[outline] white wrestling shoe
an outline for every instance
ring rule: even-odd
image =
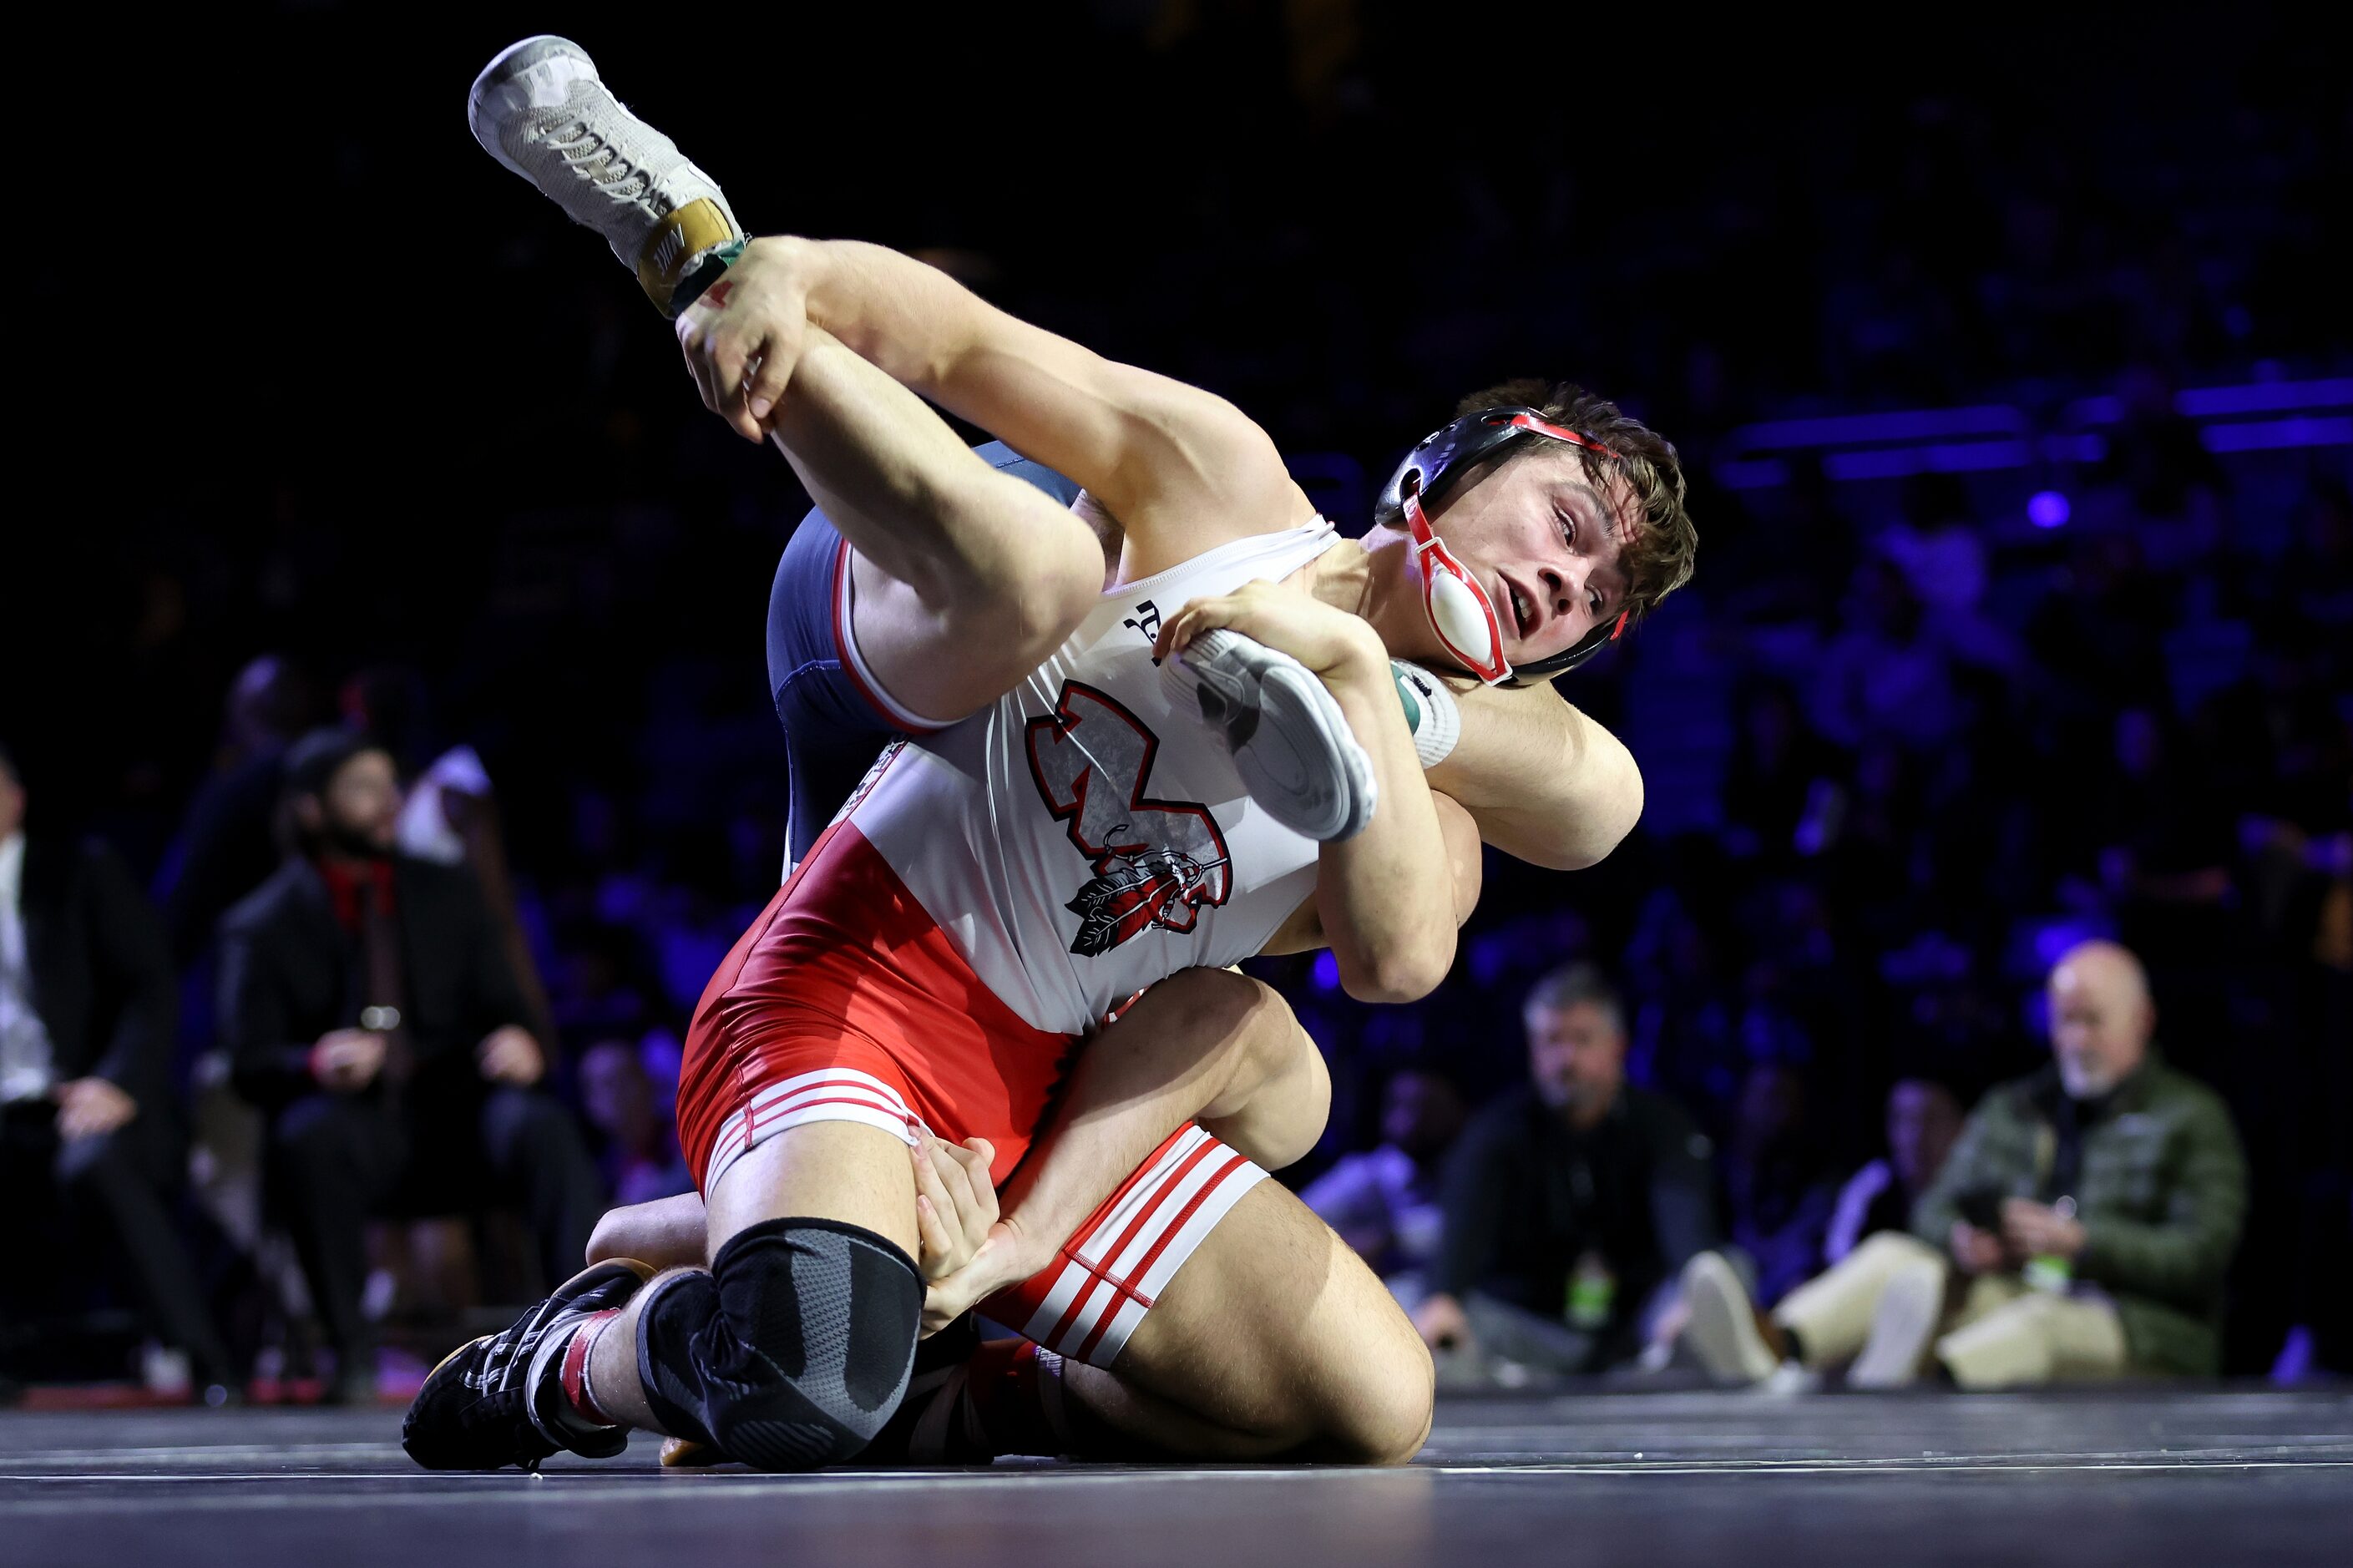
[[[486,151],[562,207],[570,218],[600,233],[664,313],[675,315],[700,289],[673,302],[678,291],[719,248],[744,238],[718,184],[681,153],[673,142],[627,110],[603,83],[593,62],[579,46],[559,37],[539,36],[513,44],[492,59],[474,81],[469,101],[469,126]]]
[[[1253,800],[1280,825],[1317,841],[1345,839],[1363,831],[1377,809],[1377,790],[1370,762],[1328,689],[1298,660],[1232,631],[1221,628],[1201,633],[1185,650],[1162,663],[1161,677],[1179,711],[1196,712],[1231,756]]]

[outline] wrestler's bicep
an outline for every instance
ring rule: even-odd
[[[1459,928],[1476,906],[1482,882],[1483,850],[1476,824],[1467,811],[1445,794],[1431,793],[1447,847],[1455,921]],[[1261,956],[1275,956],[1321,949],[1329,944],[1312,893],[1278,928],[1261,951]]]
[[[1271,437],[1238,407],[1220,396],[1170,377],[1111,359],[1002,312],[994,311],[937,388],[941,403],[1030,457],[1075,479],[1121,520],[1132,549],[1130,574],[1151,574],[1236,538],[1297,526],[1313,518],[1314,507],[1293,482]]]

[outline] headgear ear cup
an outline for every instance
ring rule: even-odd
[[[1448,572],[1436,574],[1431,583],[1430,606],[1440,634],[1452,647],[1472,648],[1478,647],[1488,636],[1488,607],[1480,600],[1472,587],[1462,579]]]

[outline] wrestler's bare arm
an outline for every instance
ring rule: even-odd
[[[1493,688],[1456,681],[1462,726],[1455,750],[1428,772],[1430,784],[1468,810],[1482,840],[1522,860],[1554,870],[1577,870],[1599,863],[1632,830],[1645,801],[1642,776],[1631,754],[1616,736],[1568,702],[1553,687]]]
[[[776,406],[786,404],[804,333],[818,328],[904,385],[1083,486],[1123,521],[1128,540],[1130,574],[1149,574],[1233,539],[1306,523],[1314,514],[1266,433],[1227,401],[1176,380],[1111,360],[991,306],[935,268],[877,245],[777,237],[752,241],[724,279],[679,321],[680,338],[706,404],[748,438],[765,438]]]
[[[745,435],[759,436],[788,384],[805,341],[836,341],[887,375],[980,426],[1085,487],[1122,521],[1128,576],[1150,574],[1236,537],[1304,521],[1313,514],[1266,433],[1224,400],[1170,378],[1112,361],[993,308],[936,269],[876,245],[783,237],[755,241],[729,274],[723,310],[693,310],[680,327],[706,401]],[[1596,863],[1626,835],[1641,808],[1641,781],[1630,755],[1607,731],[1540,689],[1464,692],[1462,740],[1432,780],[1470,809],[1489,842],[1536,865],[1567,869]],[[861,574],[860,593],[881,612],[883,585]],[[829,510],[849,504],[828,494]]]
[[[1630,752],[1615,735],[1563,698],[1557,686],[1494,687],[1434,671],[1448,680],[1461,712],[1461,733],[1453,752],[1428,773],[1432,788],[1465,805],[1482,839],[1515,858],[1546,869],[1575,870],[1597,865],[1621,842],[1640,819],[1644,801],[1643,777]],[[1097,507],[1082,511],[1102,545],[1107,585],[1116,579],[1124,540],[1118,520]],[[1280,950],[1286,952],[1324,945],[1318,937]]]
[[[1131,574],[1154,572],[1234,536],[1303,520],[1309,510],[1264,431],[1221,400],[1181,383],[1109,360],[990,307],[936,269],[877,246],[785,238],[754,242],[726,279],[734,291],[716,313],[697,308],[681,326],[707,401],[749,434],[763,428],[751,411],[784,391],[805,342],[837,342],[894,380],[966,416],[1088,488],[1123,521]],[[1615,738],[1544,690],[1463,692],[1463,737],[1433,779],[1470,810],[1491,843],[1535,864],[1564,869],[1595,863],[1621,839],[1641,810],[1641,774]],[[884,615],[883,585],[860,575],[861,599]],[[958,692],[934,717],[968,707],[970,694]]]
[[[1226,627],[1293,657],[1324,683],[1370,763],[1379,806],[1361,833],[1321,845],[1314,902],[1344,988],[1355,998],[1374,1003],[1414,1001],[1437,986],[1452,963],[1456,923],[1446,892],[1451,878],[1446,837],[1398,702],[1387,651],[1369,623],[1292,586],[1260,580],[1243,584],[1231,593],[1194,599],[1163,623],[1155,657],[1172,658],[1205,631]]]

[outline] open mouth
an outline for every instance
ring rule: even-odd
[[[1532,629],[1534,619],[1534,612],[1531,604],[1520,589],[1508,579],[1502,579],[1506,591],[1516,636],[1525,640]]]

